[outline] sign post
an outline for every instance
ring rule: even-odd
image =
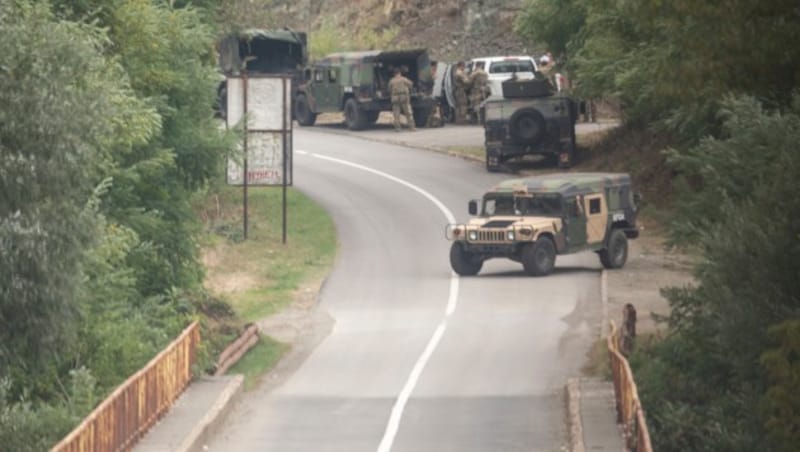
[[[247,239],[248,221],[247,189],[251,186],[281,186],[283,191],[282,198],[282,241],[286,244],[286,195],[287,187],[292,185],[292,141],[291,96],[291,80],[286,75],[267,75],[249,76],[245,74],[240,77],[227,77],[227,126],[232,127],[243,121],[244,134],[241,147],[241,159],[229,158],[227,164],[227,184],[232,185],[239,185],[243,186],[244,236]]]

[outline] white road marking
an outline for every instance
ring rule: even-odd
[[[406,382],[398,396],[393,407],[384,435],[378,447],[378,452],[390,452],[399,427],[405,407],[427,363],[434,352],[447,327],[447,320],[454,313],[457,306],[459,283],[459,276],[451,271],[449,295],[445,314],[433,334],[427,345],[415,364]],[[306,155],[351,167],[371,173],[395,182],[417,192],[432,202],[443,213],[449,224],[455,224],[455,219],[452,213],[442,202],[425,190],[409,182],[379,170],[344,160],[312,153],[305,151],[295,150],[299,154]]]

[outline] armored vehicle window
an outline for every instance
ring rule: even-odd
[[[533,197],[518,197],[516,200],[517,211],[522,215],[535,216],[551,216],[560,217],[562,214],[562,201],[560,195],[538,195]]]
[[[510,194],[488,197],[484,199],[483,214],[488,216],[495,215],[515,215],[515,199]]]
[[[324,79],[324,71],[321,69],[317,69],[314,74],[314,80],[317,82],[322,82]]]
[[[582,212],[580,202],[579,204],[575,198],[571,198],[566,201],[566,211],[567,215],[574,218],[582,216]]]
[[[328,72],[328,81],[331,83],[336,83],[338,78],[338,71],[335,69],[329,69]]]
[[[590,213],[589,211],[590,215],[592,215],[597,214],[601,212],[601,202],[600,198],[595,198],[597,199],[592,199],[591,198],[589,207]]]

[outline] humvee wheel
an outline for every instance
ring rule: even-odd
[[[465,250],[461,243],[455,242],[451,245],[450,256],[450,261],[453,271],[462,276],[472,276],[477,274],[481,270],[483,262]]]
[[[526,245],[522,253],[522,259],[523,267],[526,273],[531,276],[545,276],[551,273],[554,267],[556,255],[556,250],[553,241],[547,237],[540,237],[536,242]]]
[[[365,111],[366,121],[367,125],[374,125],[377,121],[379,119],[380,111]]]
[[[493,173],[502,171],[502,167],[498,162],[500,158],[491,159],[487,151],[485,159],[485,164],[487,172]]]
[[[426,108],[416,108],[412,110],[412,114],[414,122],[416,127],[420,128],[424,128],[427,124],[430,113],[430,109]]]
[[[344,108],[344,114],[347,127],[351,130],[363,130],[366,126],[367,120],[366,113],[362,111],[356,100],[351,98],[346,101]]]
[[[305,126],[313,126],[315,122],[316,118],[316,113],[312,112],[308,103],[307,98],[305,94],[298,94],[295,101],[295,116],[299,124]]]
[[[617,269],[623,267],[627,260],[628,250],[628,245],[627,238],[622,230],[618,229],[613,229],[609,238],[607,248],[599,251],[598,252],[602,265],[608,269]]]

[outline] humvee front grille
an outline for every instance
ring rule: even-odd
[[[506,231],[504,230],[479,229],[477,232],[478,234],[477,242],[506,242]]]

